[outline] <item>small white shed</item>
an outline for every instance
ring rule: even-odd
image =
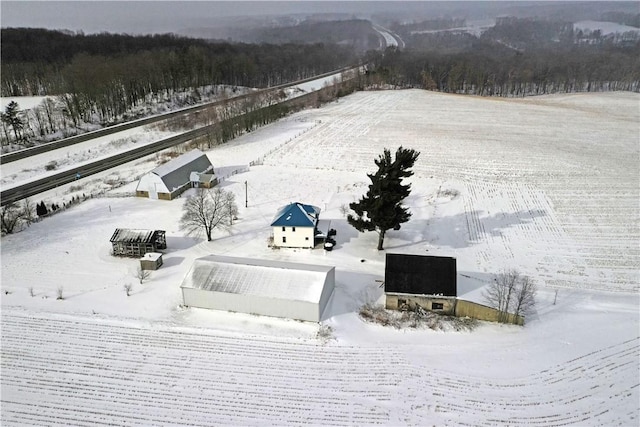
[[[212,255],[197,259],[185,277],[181,286],[184,304],[188,306],[269,316],[315,322],[319,322],[328,303],[335,285],[335,267]]]
[[[163,253],[151,252],[145,254],[140,260],[140,268],[143,270],[156,270],[162,266],[163,263],[162,254]]]

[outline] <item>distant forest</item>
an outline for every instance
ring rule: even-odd
[[[267,44],[217,43],[171,35],[137,36],[104,33],[95,35],[73,34],[41,29],[10,28],[1,30],[2,45],[1,56],[1,96],[64,95],[68,116],[76,122],[97,111],[104,122],[112,120],[138,104],[149,101],[151,97],[162,98],[175,92],[195,90],[210,85],[223,85],[253,87],[268,87],[316,75],[354,63],[358,60],[350,47],[318,43],[312,44]]]
[[[370,21],[355,19],[335,21],[320,21],[306,20],[295,25],[272,28],[262,28],[245,30],[239,35],[245,41],[256,43],[270,43],[274,44],[293,43],[301,44],[318,43],[332,44],[350,47],[353,51],[360,53],[380,48],[380,36],[373,28]]]
[[[591,32],[575,31],[571,22],[506,17],[498,19],[495,26],[483,32],[479,38],[462,29],[466,24],[458,20],[429,21],[410,25],[396,25],[392,28],[407,43],[404,50],[389,49],[384,55],[374,55],[369,62],[373,65],[369,73],[370,81],[400,87],[417,87],[445,92],[497,96],[519,96],[566,92],[619,90],[640,91],[640,30],[613,35],[604,35],[597,31]],[[622,15],[629,22],[635,22],[633,17]]]
[[[77,128],[83,123],[105,125],[132,118],[131,112],[154,101],[165,102],[183,94],[183,104],[203,102],[203,89],[208,94],[218,86],[261,88],[270,87],[313,76],[365,61],[368,69],[356,85],[360,88],[420,88],[445,92],[489,96],[521,96],[569,92],[617,90],[640,91],[640,30],[610,35],[595,31],[575,30],[572,22],[549,19],[503,17],[480,35],[471,34],[463,18],[441,18],[407,24],[392,23],[388,26],[407,44],[403,49],[391,47],[383,51],[379,50],[381,39],[368,21],[354,19],[339,21],[307,21],[275,30],[266,28],[247,30],[262,43],[236,43],[189,38],[170,34],[141,36],[105,33],[89,35],[40,29],[10,28],[1,30],[1,93],[2,97],[38,95],[55,96],[62,120],[54,120],[53,102],[49,99],[40,110],[32,114],[39,130],[33,130],[31,122],[24,127],[18,119],[22,113],[17,105],[3,115],[5,140],[28,140],[30,135],[44,138],[58,129]],[[611,18],[629,24],[638,24],[640,14],[613,14]]]

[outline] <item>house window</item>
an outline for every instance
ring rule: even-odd
[[[443,303],[440,303],[432,302],[432,310],[442,310],[444,308]]]
[[[283,233],[285,231],[285,227],[283,225],[282,229]]]
[[[293,227],[292,228],[292,232],[295,232],[296,230],[295,226]]]
[[[286,243],[286,236],[283,236],[282,239],[282,243]]]

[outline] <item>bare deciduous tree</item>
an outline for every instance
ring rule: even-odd
[[[29,225],[33,222],[35,215],[35,206],[32,201],[28,198],[27,198],[23,200],[23,207],[22,205],[23,213],[23,218],[25,222],[26,220],[27,225]]]
[[[61,286],[57,288],[57,299],[59,300],[63,300],[64,298],[63,294],[64,292],[64,288]]]
[[[483,293],[484,300],[492,307],[499,311],[499,321],[505,323],[513,321],[514,323],[518,316],[523,316],[530,312],[535,306],[536,285],[530,277],[521,275],[517,270],[511,269],[504,271],[496,276],[493,281]]]
[[[534,281],[529,276],[520,276],[519,287],[516,287],[514,297],[514,315],[523,316],[531,312],[535,307],[535,296],[537,292],[537,287]]]
[[[228,211],[229,219],[229,226],[233,225],[233,221],[237,218],[238,212],[238,207],[235,201],[235,194],[231,192],[224,192],[224,202],[227,207]]]
[[[237,207],[235,203],[235,196],[219,188],[215,188],[211,190],[200,188],[196,190],[196,194],[188,198],[184,204],[183,209],[183,214],[180,220],[180,228],[185,231],[187,235],[197,235],[203,233],[207,236],[208,241],[212,241],[212,234],[213,230],[219,227],[228,227],[231,220],[237,211]]]
[[[140,265],[137,268],[135,277],[139,279],[139,283],[142,284],[144,280],[148,279],[151,275],[151,271],[143,269]],[[126,286],[125,284],[125,288],[126,290]]]
[[[124,286],[124,289],[127,296],[131,296],[130,295],[132,288],[132,284],[128,283],[127,282]],[[144,271],[146,270],[141,270]]]
[[[1,232],[9,234],[13,233],[17,226],[20,224],[24,217],[24,210],[19,207],[14,201],[4,206],[0,211],[0,220]]]

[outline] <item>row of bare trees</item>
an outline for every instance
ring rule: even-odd
[[[211,43],[200,40],[167,36],[135,36],[103,34],[99,36],[70,35],[48,30],[2,28],[1,96],[47,95],[51,97],[35,109],[15,115],[21,122],[3,116],[2,144],[50,140],[55,133],[68,136],[78,133],[80,127],[111,124],[143,116],[149,104],[169,103],[179,106],[195,104],[218,96],[217,87],[268,87],[308,77],[339,68],[357,61],[350,48],[323,44],[252,45],[248,44]],[[238,108],[245,115],[245,121],[239,125],[247,131],[266,114],[272,115],[275,109],[254,114],[254,110],[266,105],[249,98]],[[222,129],[223,133],[228,134],[230,129]]]
[[[369,73],[371,84],[386,84],[396,87],[413,87],[452,93],[507,97],[571,92],[624,90],[631,91],[640,91],[640,64],[636,59],[640,51],[640,43],[635,50],[604,49],[595,51],[593,47],[576,47],[569,51],[542,51],[518,53],[496,46],[495,52],[483,51],[447,54],[413,51],[389,50],[375,62]]]

